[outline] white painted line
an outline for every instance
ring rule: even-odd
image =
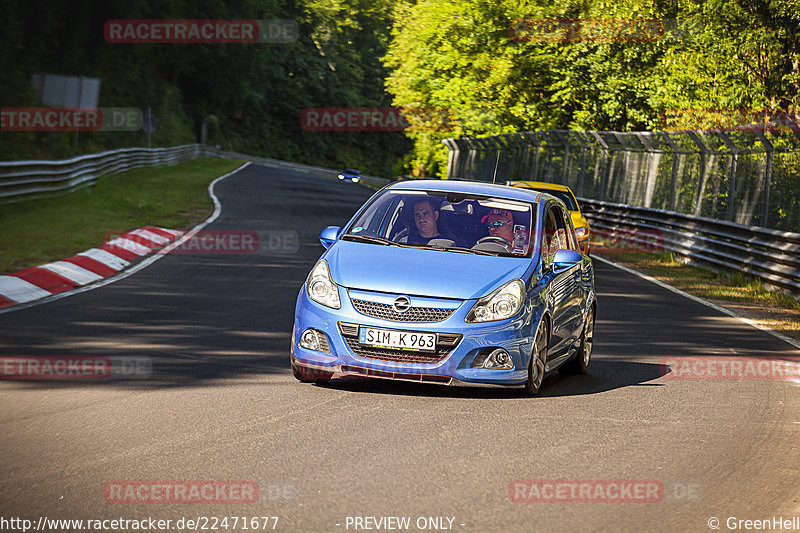
[[[132,240],[124,238],[117,238],[110,241],[105,244],[116,246],[122,248],[135,254],[141,256],[147,255],[151,249],[147,247]]]
[[[103,278],[103,276],[85,269],[75,264],[63,261],[59,261],[40,266],[72,281],[79,285],[85,285]]]
[[[743,317],[732,311],[699,297],[683,291],[648,275],[603,257],[593,255],[591,259],[600,261],[653,283],[672,292],[696,302],[700,303],[728,316],[735,318],[753,327],[771,335],[789,344],[800,350],[800,342],[753,320]]]
[[[52,295],[53,294],[29,282],[14,276],[0,276],[0,295],[11,300],[21,303],[29,302]],[[13,309],[13,307],[7,309]]]
[[[170,241],[170,239],[166,237],[157,234],[145,229],[137,229],[128,233],[130,234],[139,236],[151,241],[159,245],[163,245]]]
[[[127,261],[105,250],[94,248],[78,254],[76,254],[88,257],[112,269],[117,271],[121,270],[130,263]]]
[[[0,314],[6,313],[35,306],[105,286],[128,277],[145,268],[154,262],[164,257],[165,253],[157,253],[143,260],[131,268],[96,283],[71,290],[51,295],[48,297],[33,301],[28,300],[30,303],[12,306],[4,309],[0,309]],[[187,239],[218,218],[221,213],[221,204],[213,191],[215,185],[222,180],[242,170],[250,165],[250,161],[246,163],[234,170],[224,175],[217,178],[209,184],[208,188],[209,194],[215,206],[215,210],[210,217],[190,230],[182,241]],[[171,247],[180,241],[174,241]],[[0,294],[2,294],[2,289],[0,289]]]

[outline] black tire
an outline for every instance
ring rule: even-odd
[[[587,374],[589,366],[591,362],[591,358],[593,347],[593,336],[595,317],[595,309],[594,306],[590,309],[581,337],[581,343],[577,355],[572,359],[563,365],[559,370],[566,374]]]
[[[533,351],[529,364],[528,373],[528,379],[525,384],[525,391],[527,395],[534,396],[538,394],[544,378],[546,357],[549,341],[548,327],[546,321],[542,318],[534,340]]]

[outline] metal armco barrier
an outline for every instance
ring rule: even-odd
[[[658,247],[712,265],[742,271],[756,276],[769,283],[800,293],[800,234],[743,225],[669,211],[611,203],[583,198],[579,198],[581,205],[592,205],[593,211],[583,213],[590,222],[593,231],[622,237],[636,247],[652,250],[654,246],[654,235],[657,235]]]
[[[165,148],[128,148],[81,156],[66,160],[48,161],[20,161],[0,162],[0,204],[71,192],[94,184],[99,177],[146,166],[169,165],[203,156],[238,159],[276,168],[283,168],[335,178],[339,172],[334,170],[221,150],[199,144],[194,144]],[[388,179],[362,175],[362,182],[379,187],[389,183]]]
[[[48,161],[22,161],[0,162],[0,204],[73,191],[94,184],[99,177],[141,167],[159,165],[170,165],[203,155],[203,147],[197,144],[165,148],[128,148],[81,156],[66,160]]]
[[[496,175],[499,183],[508,180],[535,180],[567,185],[579,196],[615,203],[661,209],[740,224],[794,232],[800,229],[800,127],[768,127],[763,124],[725,130],[694,130],[631,132],[550,130],[513,133],[481,138],[462,137],[442,141],[449,148],[447,177],[489,181]]]

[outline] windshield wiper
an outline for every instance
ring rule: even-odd
[[[452,251],[462,253],[469,253],[479,255],[483,255],[498,256],[500,252],[493,252],[482,250],[475,250],[470,248],[458,247],[443,247],[441,248],[433,248],[435,249],[439,249],[447,251]]]
[[[389,239],[381,237],[366,235],[361,235],[348,233],[344,235],[343,234],[342,239],[353,240],[363,242],[385,245],[390,246],[399,246],[399,244]]]

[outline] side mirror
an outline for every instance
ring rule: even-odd
[[[338,233],[341,231],[341,227],[337,226],[328,226],[322,230],[319,236],[320,241],[323,246],[327,249],[337,240]]]
[[[582,262],[582,255],[578,252],[566,249],[558,249],[554,255],[553,264],[555,270],[560,270],[572,267]]]
[[[585,213],[594,212],[595,210],[593,205],[589,204],[584,204],[580,206],[581,213]]]

